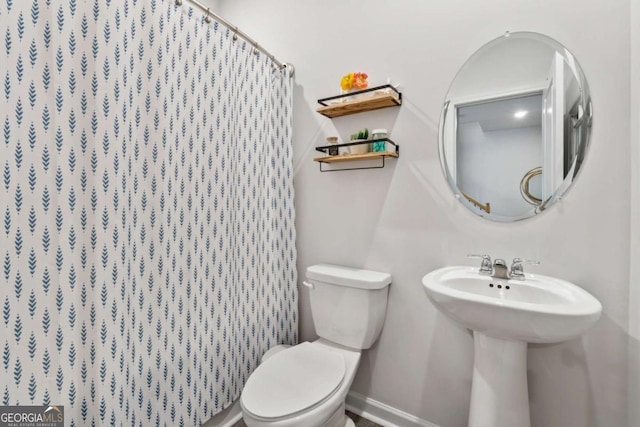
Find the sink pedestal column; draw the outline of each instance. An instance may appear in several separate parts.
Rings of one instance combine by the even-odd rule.
[[[530,422],[527,380],[527,342],[513,341],[496,338],[474,331],[474,363],[469,421],[469,427],[530,427]]]

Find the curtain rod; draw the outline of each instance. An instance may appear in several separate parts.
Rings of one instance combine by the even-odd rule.
[[[234,41],[239,36],[251,44],[256,52],[258,51],[262,52],[277,66],[282,70],[287,69],[289,70],[289,77],[293,77],[295,70],[294,66],[289,63],[282,63],[276,59],[274,55],[269,52],[252,38],[238,28],[227,21],[224,18],[212,11],[205,5],[198,0],[186,0],[192,3],[204,12],[205,12],[205,22],[209,23],[214,19],[234,32]],[[183,4],[183,0],[175,0],[175,4],[179,6]]]

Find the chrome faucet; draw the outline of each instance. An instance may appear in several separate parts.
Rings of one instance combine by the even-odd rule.
[[[540,261],[527,260],[520,258],[514,258],[514,259],[510,268],[508,268],[506,262],[502,259],[497,259],[492,263],[490,255],[468,255],[469,258],[474,259],[481,259],[481,265],[479,270],[479,274],[490,276],[497,279],[510,280],[508,279],[521,280],[525,280],[523,265],[524,264],[540,265]]]
[[[494,278],[507,280],[510,278],[508,269],[506,263],[503,259],[496,259],[493,264],[493,272],[492,277]]]

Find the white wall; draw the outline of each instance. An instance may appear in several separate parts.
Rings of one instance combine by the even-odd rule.
[[[630,234],[631,238],[630,253],[630,287],[629,310],[629,329],[630,333],[629,346],[629,391],[628,395],[629,413],[629,425],[640,425],[640,363],[640,81],[637,77],[640,72],[640,0],[631,0],[631,32],[631,87],[631,176],[631,211]]]
[[[200,0],[203,4],[210,8],[213,12],[219,13],[220,9],[220,4],[222,0]]]
[[[522,256],[543,262],[535,271],[574,281],[599,298],[605,310],[597,326],[583,338],[559,345],[531,346],[529,353],[529,382],[533,426],[543,427],[590,426],[627,426],[627,358],[629,278],[630,147],[629,0],[603,1],[562,0],[542,2],[503,0],[467,1],[349,0],[299,1],[222,0],[221,13],[272,51],[280,60],[293,62],[297,69],[294,102],[294,144],[297,221],[300,279],[310,263],[331,262],[387,271],[394,275],[385,327],[378,343],[364,355],[353,390],[444,427],[466,425],[472,362],[472,340],[470,334],[449,322],[428,302],[420,283],[422,275],[444,265],[467,264],[466,253],[486,253],[506,258]],[[576,185],[563,201],[537,218],[511,224],[496,224],[478,218],[455,201],[440,171],[437,144],[438,119],[448,86],[462,63],[483,44],[507,30],[543,32],[565,44],[580,61],[591,86],[595,111],[592,145]],[[312,150],[328,135],[339,133],[343,138],[361,127],[386,127],[401,146],[401,157],[384,169],[320,174]],[[384,82],[388,76],[403,84],[403,107],[329,120],[315,113],[316,99],[337,93],[340,76],[348,71],[367,71],[373,84]],[[314,339],[307,292],[302,288],[300,296],[301,338]]]

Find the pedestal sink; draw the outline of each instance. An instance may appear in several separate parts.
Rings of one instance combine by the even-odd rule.
[[[469,426],[478,427],[529,427],[530,423],[526,370],[527,343],[553,343],[568,340],[582,335],[594,325],[601,315],[602,307],[599,301],[589,293],[570,282],[542,275],[526,274],[524,280],[505,280],[479,274],[477,268],[465,266],[456,266],[438,269],[424,276],[422,282],[429,298],[440,311],[452,320],[473,331],[474,339],[474,359]]]

